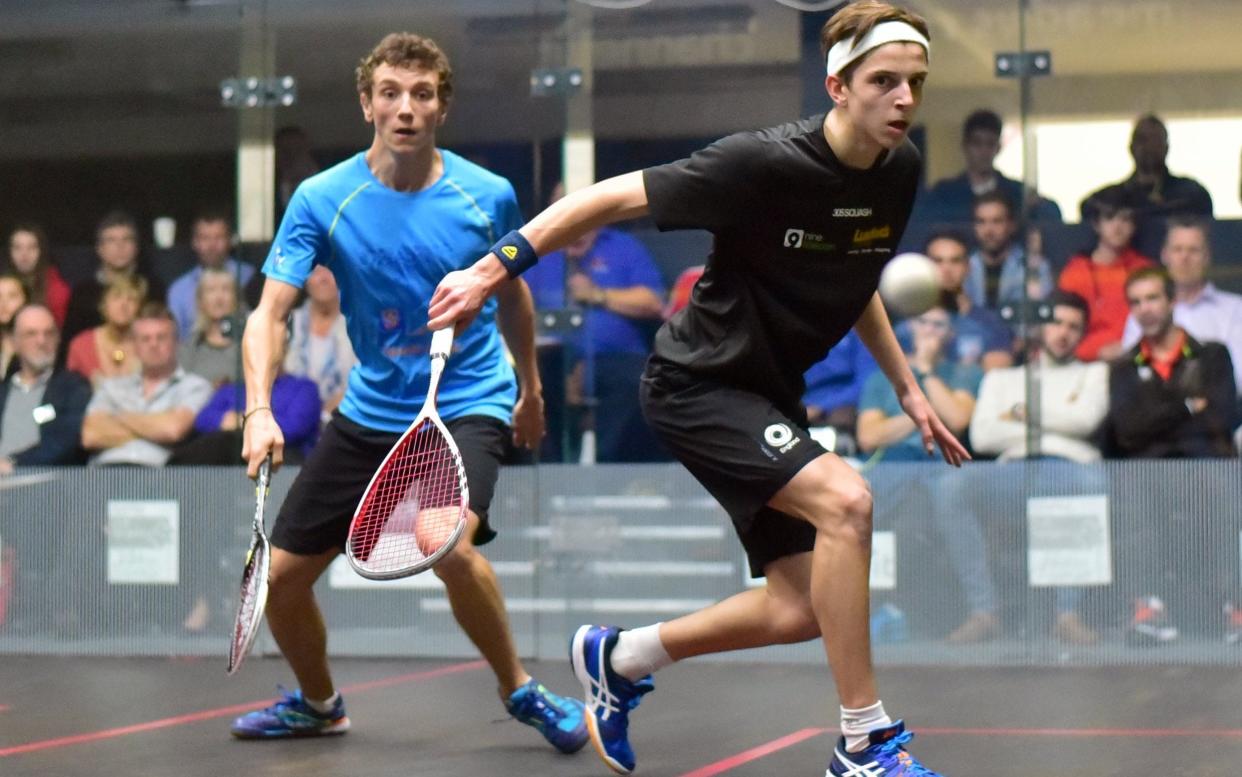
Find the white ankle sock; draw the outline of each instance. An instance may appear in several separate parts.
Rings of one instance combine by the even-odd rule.
[[[622,631],[611,654],[610,661],[612,670],[629,680],[634,681],[673,663],[673,659],[666,652],[659,638],[660,623],[631,630]]]
[[[327,699],[322,701],[318,701],[307,698],[303,698],[307,705],[317,712],[324,714],[331,712],[336,703],[340,697],[339,692],[335,692]]]
[[[850,752],[856,752],[866,748],[869,742],[868,734],[874,730],[892,725],[892,721],[885,711],[881,700],[867,707],[856,709],[841,708],[841,729],[846,741],[846,749]]]

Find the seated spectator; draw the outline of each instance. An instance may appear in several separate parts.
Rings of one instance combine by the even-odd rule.
[[[973,218],[972,206],[976,198],[996,191],[1007,198],[1015,212],[1020,208],[1029,207],[1028,213],[1033,220],[1062,222],[1060,208],[1052,201],[1031,192],[1025,192],[1022,182],[1007,178],[995,169],[994,162],[1001,149],[1002,119],[992,110],[980,109],[969,114],[963,124],[961,142],[965,167],[960,175],[939,180],[917,201],[915,218],[931,223],[957,226],[968,224]]]
[[[187,342],[194,338],[196,321],[200,313],[198,298],[201,276],[205,270],[220,271],[232,278],[235,286],[239,289],[247,284],[255,274],[254,267],[230,257],[232,235],[230,222],[227,216],[216,212],[204,212],[195,217],[192,227],[192,238],[191,247],[196,257],[197,266],[180,276],[170,284],[167,296],[168,304],[177,321],[182,342]],[[182,367],[191,368],[183,363]]]
[[[94,454],[90,464],[99,465],[120,464],[159,467],[166,463],[174,446],[184,441],[192,430],[195,417],[211,397],[211,386],[205,379],[182,370],[176,362],[177,337],[175,320],[165,306],[159,303],[146,303],[133,325],[136,355],[141,369],[134,375],[112,378],[101,382],[88,408],[82,431],[82,446]]]
[[[1185,215],[1170,218],[1160,259],[1174,282],[1175,294],[1173,312],[1173,321],[1199,342],[1219,342],[1228,348],[1234,371],[1235,387],[1242,392],[1242,295],[1219,290],[1207,277],[1212,258],[1209,222],[1203,218]],[[1140,327],[1132,315],[1127,319],[1123,341],[1124,348],[1132,348],[1140,339]]]
[[[954,314],[953,323],[954,337],[948,357],[960,363],[977,365],[985,371],[1012,365],[1014,342],[1010,328],[995,311],[975,305],[964,289],[969,267],[968,246],[963,237],[954,232],[942,231],[932,234],[924,248],[924,253],[936,264],[941,291],[941,304]]]
[[[960,437],[967,427],[974,407],[976,392],[983,373],[977,366],[960,364],[948,358],[947,349],[952,339],[951,316],[944,307],[936,307],[911,320],[911,345],[907,357],[917,382],[933,408],[949,430]],[[882,455],[885,461],[926,461],[928,457],[919,430],[903,410],[894,391],[881,371],[874,371],[867,380],[861,393],[856,437],[860,449],[865,453]]]
[[[605,228],[589,232],[561,252],[549,254],[523,276],[531,288],[537,309],[555,309],[578,305],[586,310],[584,324],[571,341],[578,358],[574,381],[566,393],[571,398],[577,395],[592,414],[598,462],[649,461],[663,450],[643,419],[638,400],[638,383],[650,351],[648,327],[661,319],[663,308],[662,278],[650,255],[640,241],[615,229]]]
[[[292,312],[290,325],[291,337],[285,356],[284,370],[291,375],[308,378],[317,385],[324,422],[343,398],[349,375],[357,360],[349,340],[345,318],[341,312],[339,291],[332,273],[326,266],[320,265],[313,270],[305,284],[307,301]]]
[[[21,224],[14,228],[10,234],[6,261],[0,263],[0,273],[13,273],[21,279],[30,296],[30,302],[46,306],[54,316],[58,326],[63,326],[70,296],[70,288],[51,261],[47,237],[41,228],[32,224]]]
[[[136,373],[140,368],[135,354],[132,325],[145,301],[146,281],[140,276],[117,275],[113,278],[104,289],[100,305],[103,323],[78,334],[69,346],[66,362],[66,367],[91,381],[96,387],[102,380]]]
[[[0,376],[9,377],[18,369],[18,364],[12,330],[15,315],[28,301],[26,290],[20,279],[15,274],[0,275]]]
[[[1173,321],[1174,282],[1164,268],[1150,267],[1137,270],[1126,282],[1125,293],[1141,334],[1139,342],[1111,365],[1109,408],[1103,435],[1105,453],[1122,458],[1207,458],[1236,456],[1230,433],[1235,425],[1236,391],[1233,367],[1226,347],[1218,343],[1201,343]],[[1212,587],[1220,598],[1217,608],[1237,601],[1238,563],[1236,519],[1226,514],[1213,521],[1192,520],[1183,504],[1169,504],[1168,489],[1155,485],[1135,498],[1143,500],[1140,512],[1151,519],[1124,533],[1123,566],[1135,579],[1126,587],[1144,594],[1135,599],[1135,613],[1126,638],[1137,644],[1156,644],[1174,640],[1179,634],[1156,591],[1167,580],[1190,575],[1182,560],[1194,557],[1196,574],[1217,579]]]
[[[688,306],[695,286],[705,271],[705,265],[694,265],[681,272],[675,280],[669,295],[669,299],[664,311],[665,320],[671,319],[678,312]]]
[[[239,341],[243,326],[238,301],[238,289],[235,277],[224,269],[209,269],[201,270],[196,294],[196,314],[192,322],[189,337],[183,337],[178,350],[178,363],[185,371],[204,377],[215,387],[237,379],[240,367]]]
[[[1213,214],[1213,205],[1208,191],[1194,179],[1172,175],[1166,165],[1169,144],[1167,130],[1161,119],[1153,114],[1147,114],[1136,120],[1129,149],[1136,165],[1133,174],[1124,181],[1104,187],[1088,196],[1081,207],[1083,221],[1090,220],[1090,205],[1102,195],[1107,195],[1135,214],[1136,232],[1133,242],[1135,249],[1144,256],[1157,256],[1163,242],[1165,223],[1168,217],[1175,214],[1190,214],[1210,218]]]
[[[245,404],[245,386],[235,382],[221,385],[194,419],[194,428],[198,436],[177,449],[169,464],[241,465],[242,429],[242,414]],[[318,439],[321,408],[317,386],[308,379],[281,372],[273,384],[271,405],[274,416],[284,436],[287,463],[300,463]]]
[[[861,393],[867,380],[877,367],[873,357],[854,331],[850,330],[845,337],[832,348],[824,359],[811,367],[805,374],[806,389],[803,399],[810,427],[832,427],[837,435],[833,451],[841,455],[854,455],[857,446],[854,436]]]
[[[1038,449],[1028,451],[1027,368],[1017,367],[989,371],[983,378],[969,428],[973,451],[1005,461],[1039,457],[1034,483],[1014,472],[966,469],[945,477],[933,514],[970,610],[967,619],[949,635],[949,641],[957,644],[985,641],[1001,634],[1000,606],[979,515],[981,503],[998,517],[1008,521],[1025,513],[1025,499],[1031,495],[1056,496],[1104,488],[1100,471],[1081,467],[1101,459],[1093,438],[1108,409],[1107,366],[1098,362],[1086,364],[1076,358],[1075,351],[1086,330],[1089,313],[1087,303],[1079,295],[1055,290],[1048,300],[1052,310],[1052,319],[1040,326],[1038,362],[1041,383]],[[1099,637],[1079,615],[1081,589],[1057,588],[1053,636],[1069,644],[1093,644]]]
[[[10,474],[15,466],[53,466],[77,464],[84,462],[79,436],[91,391],[89,384],[77,374],[55,368],[58,334],[54,317],[44,305],[31,304],[19,311],[14,320],[14,332],[19,368],[11,378],[0,383],[0,475]]]
[[[70,343],[78,334],[102,323],[100,304],[105,286],[116,276],[140,276],[146,281],[147,299],[160,300],[165,298],[165,286],[154,273],[144,266],[141,256],[137,226],[131,215],[120,211],[115,211],[103,217],[96,229],[96,253],[101,263],[93,276],[76,284],[72,289],[62,336],[62,347]]]
[[[1004,194],[993,192],[977,197],[973,210],[973,226],[977,247],[970,257],[970,267],[963,289],[973,305],[993,310],[1028,299],[1043,299],[1052,288],[1051,272],[1047,263],[1042,257],[1028,255],[1018,238],[1018,227],[1014,207]]]
[[[1105,193],[1088,208],[1091,225],[1097,236],[1095,247],[1088,253],[1082,253],[1072,256],[1061,273],[1058,283],[1060,289],[1077,294],[1087,300],[1090,307],[1089,329],[1078,348],[1077,357],[1086,361],[1100,360],[1109,361],[1120,355],[1124,349],[1121,343],[1128,310],[1124,288],[1129,275],[1139,268],[1153,266],[1151,260],[1135,251],[1130,245],[1135,229],[1133,212],[1113,194]]]

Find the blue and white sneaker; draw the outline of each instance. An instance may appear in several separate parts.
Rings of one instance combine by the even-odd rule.
[[[891,726],[869,732],[869,746],[860,752],[847,753],[844,736],[839,740],[827,770],[825,777],[941,777],[940,775],[924,767],[903,747],[913,739],[913,733],[906,731],[904,721],[898,721]]]
[[[576,632],[571,643],[570,656],[575,673],[583,687],[587,713],[586,720],[592,742],[598,754],[613,771],[627,775],[635,769],[636,759],[628,740],[628,713],[639,705],[642,696],[655,688],[650,674],[633,682],[615,673],[610,667],[610,657],[621,631],[617,628],[583,625]]]
[[[250,712],[236,719],[231,726],[232,736],[243,739],[260,739],[321,736],[343,734],[350,729],[350,721],[346,715],[343,699],[339,696],[332,710],[327,713],[320,713],[306,703],[300,691],[289,692],[281,688],[282,699],[265,709]]]
[[[583,703],[575,699],[567,699],[554,694],[532,679],[512,693],[505,702],[506,709],[514,718],[537,729],[549,743],[563,753],[575,753],[585,745],[588,739]]]

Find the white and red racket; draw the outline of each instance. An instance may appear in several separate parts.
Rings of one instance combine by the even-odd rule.
[[[269,453],[261,464],[256,482],[256,505],[252,523],[252,536],[245,560],[240,588],[240,597],[230,647],[227,670],[228,674],[233,674],[238,670],[248,654],[258,632],[265,608],[269,582],[270,560],[270,545],[265,533],[264,518],[265,505],[270,483],[271,454]]]
[[[351,523],[345,551],[350,564],[361,576],[371,579],[391,579],[409,576],[430,568],[454,547],[467,525],[468,485],[462,460],[455,443],[438,414],[435,402],[440,377],[451,351],[454,330],[450,327],[433,332],[430,349],[431,373],[427,398],[417,417],[382,462],[361,499]]]

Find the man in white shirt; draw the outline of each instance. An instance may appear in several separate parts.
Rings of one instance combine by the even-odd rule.
[[[1228,349],[1233,365],[1236,386],[1242,393],[1242,295],[1222,291],[1206,279],[1211,262],[1210,223],[1202,217],[1191,215],[1170,217],[1160,259],[1173,279],[1175,290],[1173,321],[1200,342],[1220,342]],[[1138,342],[1142,334],[1134,316],[1129,315],[1123,337],[1123,346],[1128,350]]]
[[[1074,353],[1085,332],[1089,313],[1087,302],[1075,294],[1057,290],[1048,297],[1052,317],[1040,327],[1041,353],[1037,356],[1041,382],[1039,428],[1035,450],[1028,450],[1026,367],[999,368],[985,374],[971,420],[970,432],[973,451],[1003,460],[1046,458],[1037,466],[1033,493],[1044,495],[1083,493],[1104,488],[1101,471],[1079,465],[1100,461],[1101,453],[1091,439],[1108,411],[1108,366],[1103,363],[1082,363]],[[945,540],[953,566],[972,613],[948,638],[955,643],[981,642],[999,636],[1001,629],[998,602],[979,517],[973,506],[985,490],[988,504],[1013,503],[1013,508],[1000,511],[1007,516],[1024,514],[1021,504],[1027,479],[1018,471],[999,474],[990,466],[984,480],[967,472],[945,481],[939,503],[952,508],[936,511],[936,523]],[[1052,636],[1072,644],[1092,644],[1099,638],[1077,613],[1080,589],[1058,588],[1055,595],[1056,616]]]

